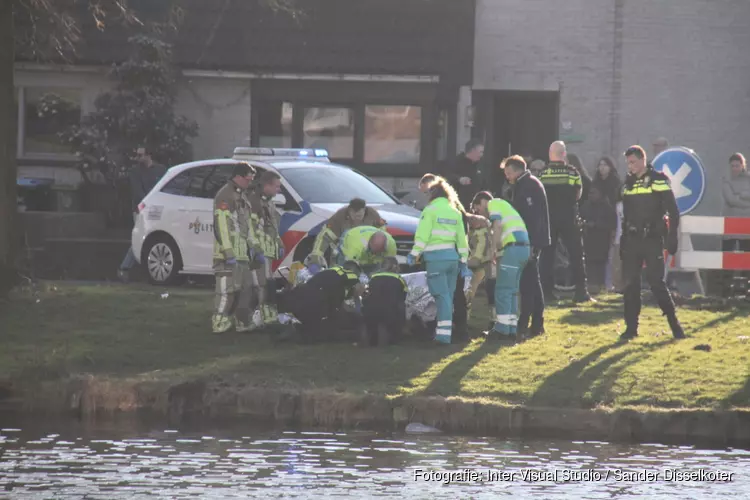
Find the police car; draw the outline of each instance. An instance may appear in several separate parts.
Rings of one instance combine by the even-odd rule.
[[[353,198],[365,199],[367,205],[377,209],[387,224],[386,229],[397,241],[399,262],[405,263],[413,243],[421,212],[400,202],[367,177],[352,168],[330,162],[327,151],[319,149],[235,148],[233,158],[191,162],[172,167],[141,202],[132,235],[132,247],[137,261],[145,267],[152,284],[171,284],[184,274],[196,275],[211,274],[214,238],[213,217],[213,200],[218,190],[227,183],[236,164],[244,161],[254,166],[258,175],[266,169],[281,175],[282,185],[281,193],[274,198],[274,203],[281,216],[279,229],[286,252],[284,260],[274,262],[274,269],[302,260],[310,253],[315,238],[329,217]]]

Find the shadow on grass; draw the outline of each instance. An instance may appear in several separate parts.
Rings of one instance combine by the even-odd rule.
[[[117,286],[76,286],[43,293],[38,296],[18,295],[3,307],[0,325],[0,378],[31,381],[50,380],[81,373],[107,376],[190,377],[203,374],[242,375],[251,380],[270,385],[280,381],[309,386],[313,385],[384,390],[420,375],[455,350],[425,349],[423,345],[384,349],[354,349],[351,342],[310,346],[274,343],[270,334],[211,334],[210,321],[213,305],[213,293],[176,288],[136,288]]]
[[[741,316],[743,317],[747,317],[749,311],[745,310],[735,309],[730,312],[696,327],[692,327],[692,333],[698,333],[698,332],[712,328],[726,322],[730,322],[736,318]],[[679,316],[679,310],[678,313]]]
[[[617,343],[603,346],[549,376],[535,392],[527,404],[534,406],[583,408],[589,408],[601,403],[610,403],[613,399],[611,391],[623,371],[629,366],[635,364],[656,350],[671,341],[667,340],[652,344],[640,345],[636,348]],[[604,357],[608,352],[620,348],[624,349],[610,356]],[[591,396],[585,396],[591,391]]]
[[[424,395],[441,395],[446,397],[459,394],[461,390],[461,384],[464,377],[488,355],[497,353],[501,349],[508,346],[491,342],[484,340],[481,345],[470,352],[459,357],[446,366],[421,393]]]

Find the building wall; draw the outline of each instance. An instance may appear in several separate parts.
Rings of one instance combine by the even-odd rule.
[[[705,163],[709,180],[704,199],[695,214],[719,214],[721,209],[720,179],[727,171],[727,159],[732,152],[750,150],[750,29],[750,3],[745,0],[658,2],[643,0],[567,0],[564,7],[553,0],[527,0],[520,2],[505,0],[477,0],[474,88],[484,90],[560,90],[560,134],[581,134],[586,138],[580,143],[571,143],[568,148],[582,157],[587,167],[591,168],[600,154],[614,154],[624,172],[621,153],[629,144],[640,143],[650,152],[652,140],[658,136],[666,136],[672,145],[682,145],[694,149]]]
[[[231,156],[235,147],[250,145],[251,101],[251,84],[249,79],[200,78],[186,77],[180,83],[176,111],[196,121],[199,126],[198,137],[192,140],[194,160],[198,160]]]

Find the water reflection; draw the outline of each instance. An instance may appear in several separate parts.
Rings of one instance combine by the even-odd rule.
[[[497,497],[567,499],[598,499],[628,496],[647,498],[746,498],[750,485],[742,468],[750,453],[739,449],[716,451],[658,445],[627,446],[596,442],[537,442],[437,436],[409,436],[363,432],[346,433],[230,430],[195,431],[170,429],[158,431],[115,427],[94,427],[38,430],[34,425],[0,430],[0,498],[127,498],[146,496],[161,498],[264,498],[271,497],[317,498],[331,496],[366,498],[385,496],[411,498],[493,498]],[[682,472],[698,472],[698,477],[669,481],[672,468]],[[733,474],[733,481],[711,481],[717,473]]]

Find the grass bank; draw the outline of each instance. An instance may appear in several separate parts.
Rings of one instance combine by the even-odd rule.
[[[601,296],[599,302],[575,307],[568,301],[548,307],[545,336],[514,346],[504,347],[478,340],[466,346],[441,347],[412,342],[383,349],[363,349],[347,343],[306,346],[276,343],[265,334],[227,334],[219,337],[209,333],[213,296],[211,290],[171,289],[114,285],[68,285],[56,282],[35,290],[17,290],[8,302],[0,304],[0,378],[8,385],[30,386],[86,373],[112,381],[123,380],[172,384],[208,378],[255,388],[286,390],[318,390],[374,396],[441,396],[482,403],[577,409],[606,408],[685,408],[722,409],[750,407],[750,338],[749,309],[741,305],[697,300],[682,306],[679,313],[689,339],[673,342],[665,321],[656,307],[644,306],[640,338],[621,346],[616,340],[622,325],[621,296]],[[483,296],[471,326],[480,331],[487,323]]]

